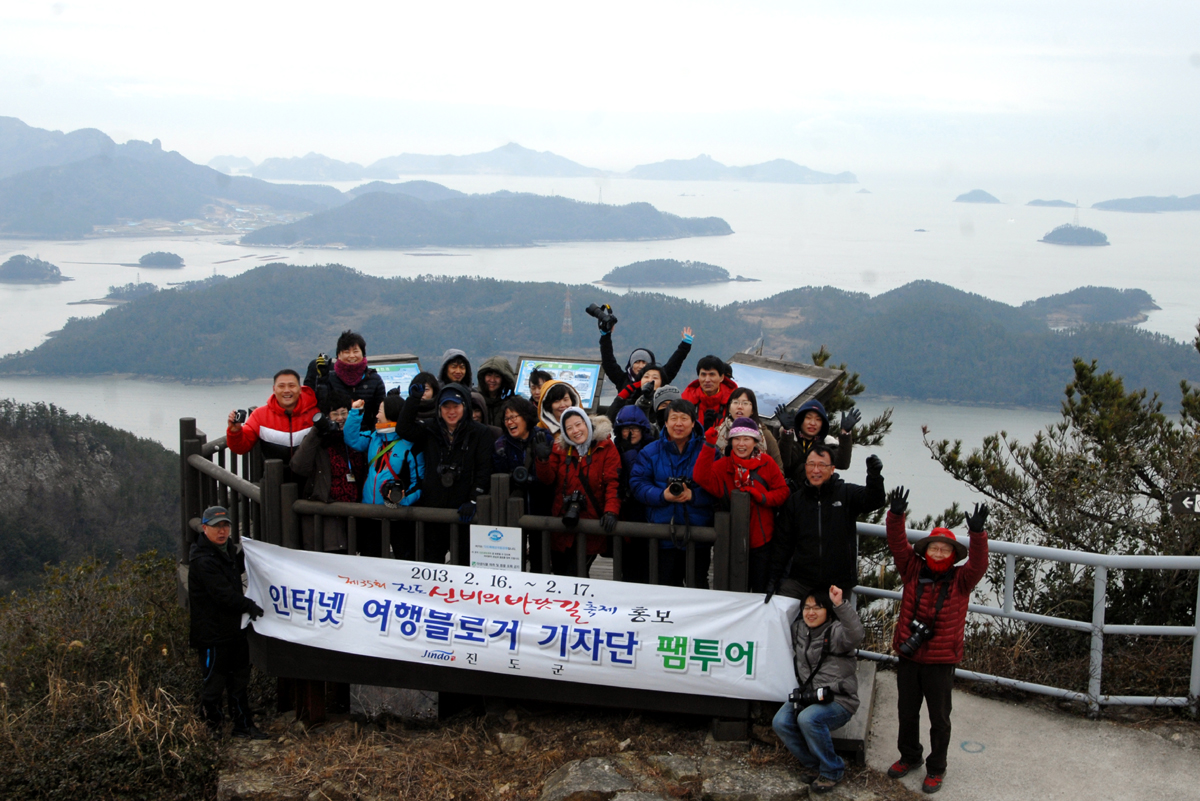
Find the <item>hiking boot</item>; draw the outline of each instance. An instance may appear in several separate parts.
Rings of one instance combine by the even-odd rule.
[[[914,768],[919,766],[919,764],[910,764],[906,763],[901,759],[892,764],[887,771],[888,778],[898,779],[908,774]]]
[[[839,784],[840,780],[836,780],[825,776],[819,776],[816,780],[811,783],[810,788],[810,792],[820,794],[829,792]]]
[[[233,728],[232,737],[240,739],[261,740],[269,739],[268,735],[260,730],[253,724],[245,728]]]
[[[804,765],[800,765],[798,771],[798,779],[802,784],[810,785],[819,778],[819,768],[812,768]]]
[[[927,794],[937,793],[941,788],[945,774],[927,774],[922,783],[922,791]]]

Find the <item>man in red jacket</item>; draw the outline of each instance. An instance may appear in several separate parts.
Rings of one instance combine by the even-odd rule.
[[[278,371],[273,380],[273,393],[266,405],[255,409],[244,423],[238,423],[235,410],[229,413],[226,440],[231,451],[237,454],[247,454],[260,440],[264,459],[281,459],[287,465],[312,425],[313,416],[317,409],[317,398],[312,388],[301,386],[299,374],[290,368]]]
[[[987,534],[984,529],[988,512],[987,504],[975,504],[974,512],[966,517],[970,543],[969,549],[947,528],[934,528],[929,535],[910,545],[904,529],[908,492],[899,486],[889,494],[890,508],[886,520],[887,541],[904,588],[892,647],[900,655],[897,673],[900,759],[888,770],[889,777],[900,778],[922,763],[922,748],[919,732],[921,704],[926,703],[930,719],[930,752],[925,764],[927,773],[921,788],[927,794],[941,789],[947,765],[947,754],[951,731],[952,689],[956,666],[963,658],[965,624],[971,592],[985,574],[988,558]],[[966,556],[966,564],[955,565]]]
[[[697,419],[706,431],[722,422],[731,394],[738,386],[732,379],[723,375],[725,364],[720,358],[714,355],[706,355],[697,362],[697,379],[690,383],[682,393],[682,398],[692,403],[697,408]]]

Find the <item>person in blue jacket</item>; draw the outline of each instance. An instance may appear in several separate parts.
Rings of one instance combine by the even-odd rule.
[[[421,496],[420,483],[424,474],[424,459],[422,454],[414,452],[412,443],[397,436],[395,427],[403,402],[398,389],[393,389],[379,406],[375,426],[363,431],[364,402],[360,400],[354,402],[343,427],[343,436],[347,446],[356,451],[367,453],[368,469],[363,488],[362,503],[392,506],[412,506]],[[377,522],[361,518],[358,522],[358,549],[363,555],[390,556],[382,553],[381,528]],[[392,530],[401,532],[396,541],[400,546],[395,549],[397,558],[412,559],[415,552],[411,522],[393,522]]]
[[[692,479],[692,471],[705,444],[704,437],[696,426],[696,406],[681,399],[672,401],[667,408],[663,428],[659,438],[642,449],[630,473],[630,491],[633,497],[646,508],[646,522],[672,524],[672,538],[660,541],[659,568],[659,584],[683,586],[686,574],[686,547],[691,526],[707,527],[713,524],[715,500]],[[708,588],[707,574],[711,558],[711,544],[696,543],[695,548],[695,578],[697,586]]]

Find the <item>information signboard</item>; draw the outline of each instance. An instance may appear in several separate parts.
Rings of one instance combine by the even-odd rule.
[[[376,370],[382,379],[387,392],[394,388],[399,388],[402,396],[407,396],[408,387],[411,382],[422,369],[416,356],[409,354],[377,356],[370,359],[370,367]]]
[[[548,372],[552,379],[563,381],[572,385],[579,393],[585,409],[590,411],[595,407],[603,379],[602,369],[598,360],[572,360],[563,358],[522,356],[518,368],[516,392],[526,398],[530,398],[529,381],[529,374],[536,369]]]
[[[520,571],[523,567],[522,558],[522,530],[518,527],[507,527],[470,525],[470,566],[496,570]]]

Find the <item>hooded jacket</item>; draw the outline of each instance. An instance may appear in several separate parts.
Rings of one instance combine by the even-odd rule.
[[[441,358],[440,366],[437,378],[443,387],[450,383],[457,383],[467,388],[468,390],[472,388],[473,375],[470,362],[465,352],[458,349],[451,348],[445,351]],[[462,380],[455,382],[447,375],[447,365],[456,358],[461,358],[466,364],[466,372]]]
[[[706,447],[702,449],[694,470],[695,480],[714,497],[725,498],[735,491],[746,491],[751,497],[750,530],[750,548],[760,548],[771,541],[775,526],[775,509],[787,502],[790,492],[779,466],[763,451],[760,443],[749,458],[743,459],[735,455],[721,456],[714,443],[717,433],[715,428],[708,431]]]
[[[794,665],[798,686],[805,689],[830,688],[834,694],[833,700],[854,715],[859,705],[857,682],[857,662],[856,649],[864,639],[865,631],[852,603],[846,600],[829,613],[825,622],[810,630],[801,613],[792,624]],[[829,652],[821,659],[827,632],[829,636]]]
[[[492,426],[503,427],[503,414],[502,407],[504,402],[513,395],[516,385],[516,377],[515,372],[507,358],[500,356],[493,356],[486,360],[479,369],[477,373],[477,386],[485,401],[487,412],[484,420]],[[494,396],[489,393],[483,378],[486,372],[495,372],[501,376],[501,386],[499,390]]]
[[[806,481],[788,499],[777,516],[769,574],[772,580],[788,575],[805,587],[822,589],[834,584],[848,591],[858,584],[858,541],[855,522],[860,515],[883,507],[886,499],[882,474],[868,469],[865,486],[846,483],[835,473],[817,488]]]
[[[311,427],[313,414],[318,410],[315,392],[309,387],[302,386],[296,406],[290,411],[284,410],[272,393],[266,405],[255,409],[238,431],[227,430],[226,440],[230,450],[239,455],[248,453],[256,443],[261,441],[261,448],[264,459],[280,459],[288,464]]]
[[[560,426],[554,415],[547,397],[551,389],[560,384],[567,387],[568,393],[571,398],[571,406],[582,407],[581,397],[578,391],[569,383],[557,380],[550,380],[543,383],[541,390],[541,401],[539,405],[539,427],[545,429],[554,435],[560,431]]]
[[[815,440],[824,443],[831,427],[829,417],[824,407],[818,400],[813,399],[803,403],[796,412],[796,428],[792,433],[783,432],[779,441],[779,448],[784,472],[797,486],[802,486],[806,480],[804,464]],[[853,436],[838,431],[838,445],[832,448],[835,469],[845,470],[850,467],[853,443]],[[800,433],[801,421],[809,411],[817,411],[822,421],[822,426],[815,439],[808,439]]]
[[[988,561],[988,537],[986,532],[974,532],[969,535],[968,557],[965,564],[953,567],[939,575],[929,570],[923,557],[917,555],[906,537],[904,516],[889,511],[886,517],[887,543],[903,585],[900,610],[892,645],[898,655],[900,646],[909,638],[914,617],[932,625],[934,635],[915,651],[911,661],[926,664],[956,664],[963,659],[965,623],[972,591],[986,572]],[[949,582],[946,598],[936,617],[934,613],[943,582]],[[925,583],[918,611],[915,607],[916,594],[920,583]]]
[[[650,357],[646,362],[651,363],[657,362],[653,352],[646,348],[637,348],[631,352],[624,369],[620,367],[615,357],[611,335],[603,332],[600,337],[600,347],[602,367],[606,376],[619,392],[628,383],[636,380],[632,367],[632,354],[639,350],[645,351]],[[663,383],[668,384],[676,377],[690,352],[692,345],[684,339],[678,346],[667,362],[661,366]]]
[[[241,626],[241,615],[252,610],[252,601],[244,597],[241,576],[245,569],[243,552],[235,548],[232,538],[228,540],[224,549],[218,548],[202,532],[191,546],[189,554],[188,587],[190,622],[189,643],[192,648],[203,648],[236,642],[245,636]]]
[[[738,385],[731,379],[727,377],[723,377],[716,393],[711,396],[706,395],[701,388],[699,379],[694,380],[682,391],[682,398],[694,404],[697,409],[697,421],[703,426],[708,412],[714,412],[716,416],[714,426],[724,419],[727,406],[731,395]]]
[[[336,373],[332,362],[328,369],[328,380],[331,391],[341,392],[351,397],[352,400],[364,400],[365,404],[364,414],[368,420],[374,420],[379,406],[382,402],[387,390],[382,378],[374,368],[367,368],[359,382],[353,386],[347,385]],[[309,363],[303,383],[315,391],[317,387],[316,359]]]
[[[628,406],[621,409],[616,415],[615,429],[630,427],[638,428],[643,436],[639,443],[633,444],[624,439],[619,431],[615,431],[614,442],[621,457],[621,467],[619,490],[622,502],[620,519],[632,522],[642,522],[646,520],[644,507],[632,495],[629,484],[630,476],[633,466],[639,457],[641,450],[656,439],[656,431],[642,410],[636,406]]]
[[[698,430],[694,431],[681,453],[665,429],[657,439],[643,448],[630,473],[630,491],[633,497],[646,508],[646,521],[652,523],[674,523],[681,527],[686,525],[707,526],[712,525],[714,512],[714,499],[705,489],[693,480],[693,499],[686,504],[669,502],[663,497],[671,477],[693,479],[693,469],[705,444]],[[671,539],[660,541],[663,548],[676,547]]]
[[[408,440],[424,458],[424,472],[421,482],[421,496],[416,505],[428,507],[456,509],[466,502],[474,502],[478,496],[488,494],[492,467],[493,435],[487,426],[472,420],[469,407],[470,391],[458,384],[452,383],[442,387],[438,397],[439,410],[443,398],[452,393],[464,400],[463,416],[452,435],[440,414],[429,420],[418,419],[421,397],[412,395],[405,401],[398,417],[395,433],[397,437]],[[450,475],[450,486],[443,486],[442,475]],[[442,466],[448,469],[444,474],[441,470]]]
[[[481,417],[481,421],[488,429],[491,433],[492,437],[492,444],[502,433],[502,427],[490,423],[490,415],[486,399],[482,393],[477,389],[472,389],[470,394],[472,411],[479,410]]]
[[[621,464],[620,455],[611,439],[612,425],[606,417],[589,417],[580,408],[573,408],[574,412],[582,416],[591,430],[587,450],[581,453],[580,448],[569,442],[561,431],[548,460],[536,462],[538,479],[553,487],[552,516],[560,516],[564,509],[563,497],[579,490],[583,497],[580,513],[580,519],[598,519],[606,512],[619,514],[621,506],[618,489]],[[553,533],[552,548],[556,551],[567,551],[577,539],[573,533]],[[590,534],[587,538],[587,555],[598,554],[604,550],[606,536]],[[602,508],[596,509],[595,503],[601,504]]]
[[[365,452],[368,466],[363,486],[362,503],[384,505],[386,501],[382,492],[383,485],[390,480],[404,488],[405,495],[399,506],[414,506],[421,498],[421,484],[424,477],[424,454],[414,452],[412,443],[397,436],[394,430],[361,430],[364,415],[362,409],[351,409],[343,429],[343,435],[346,445],[356,451]]]

